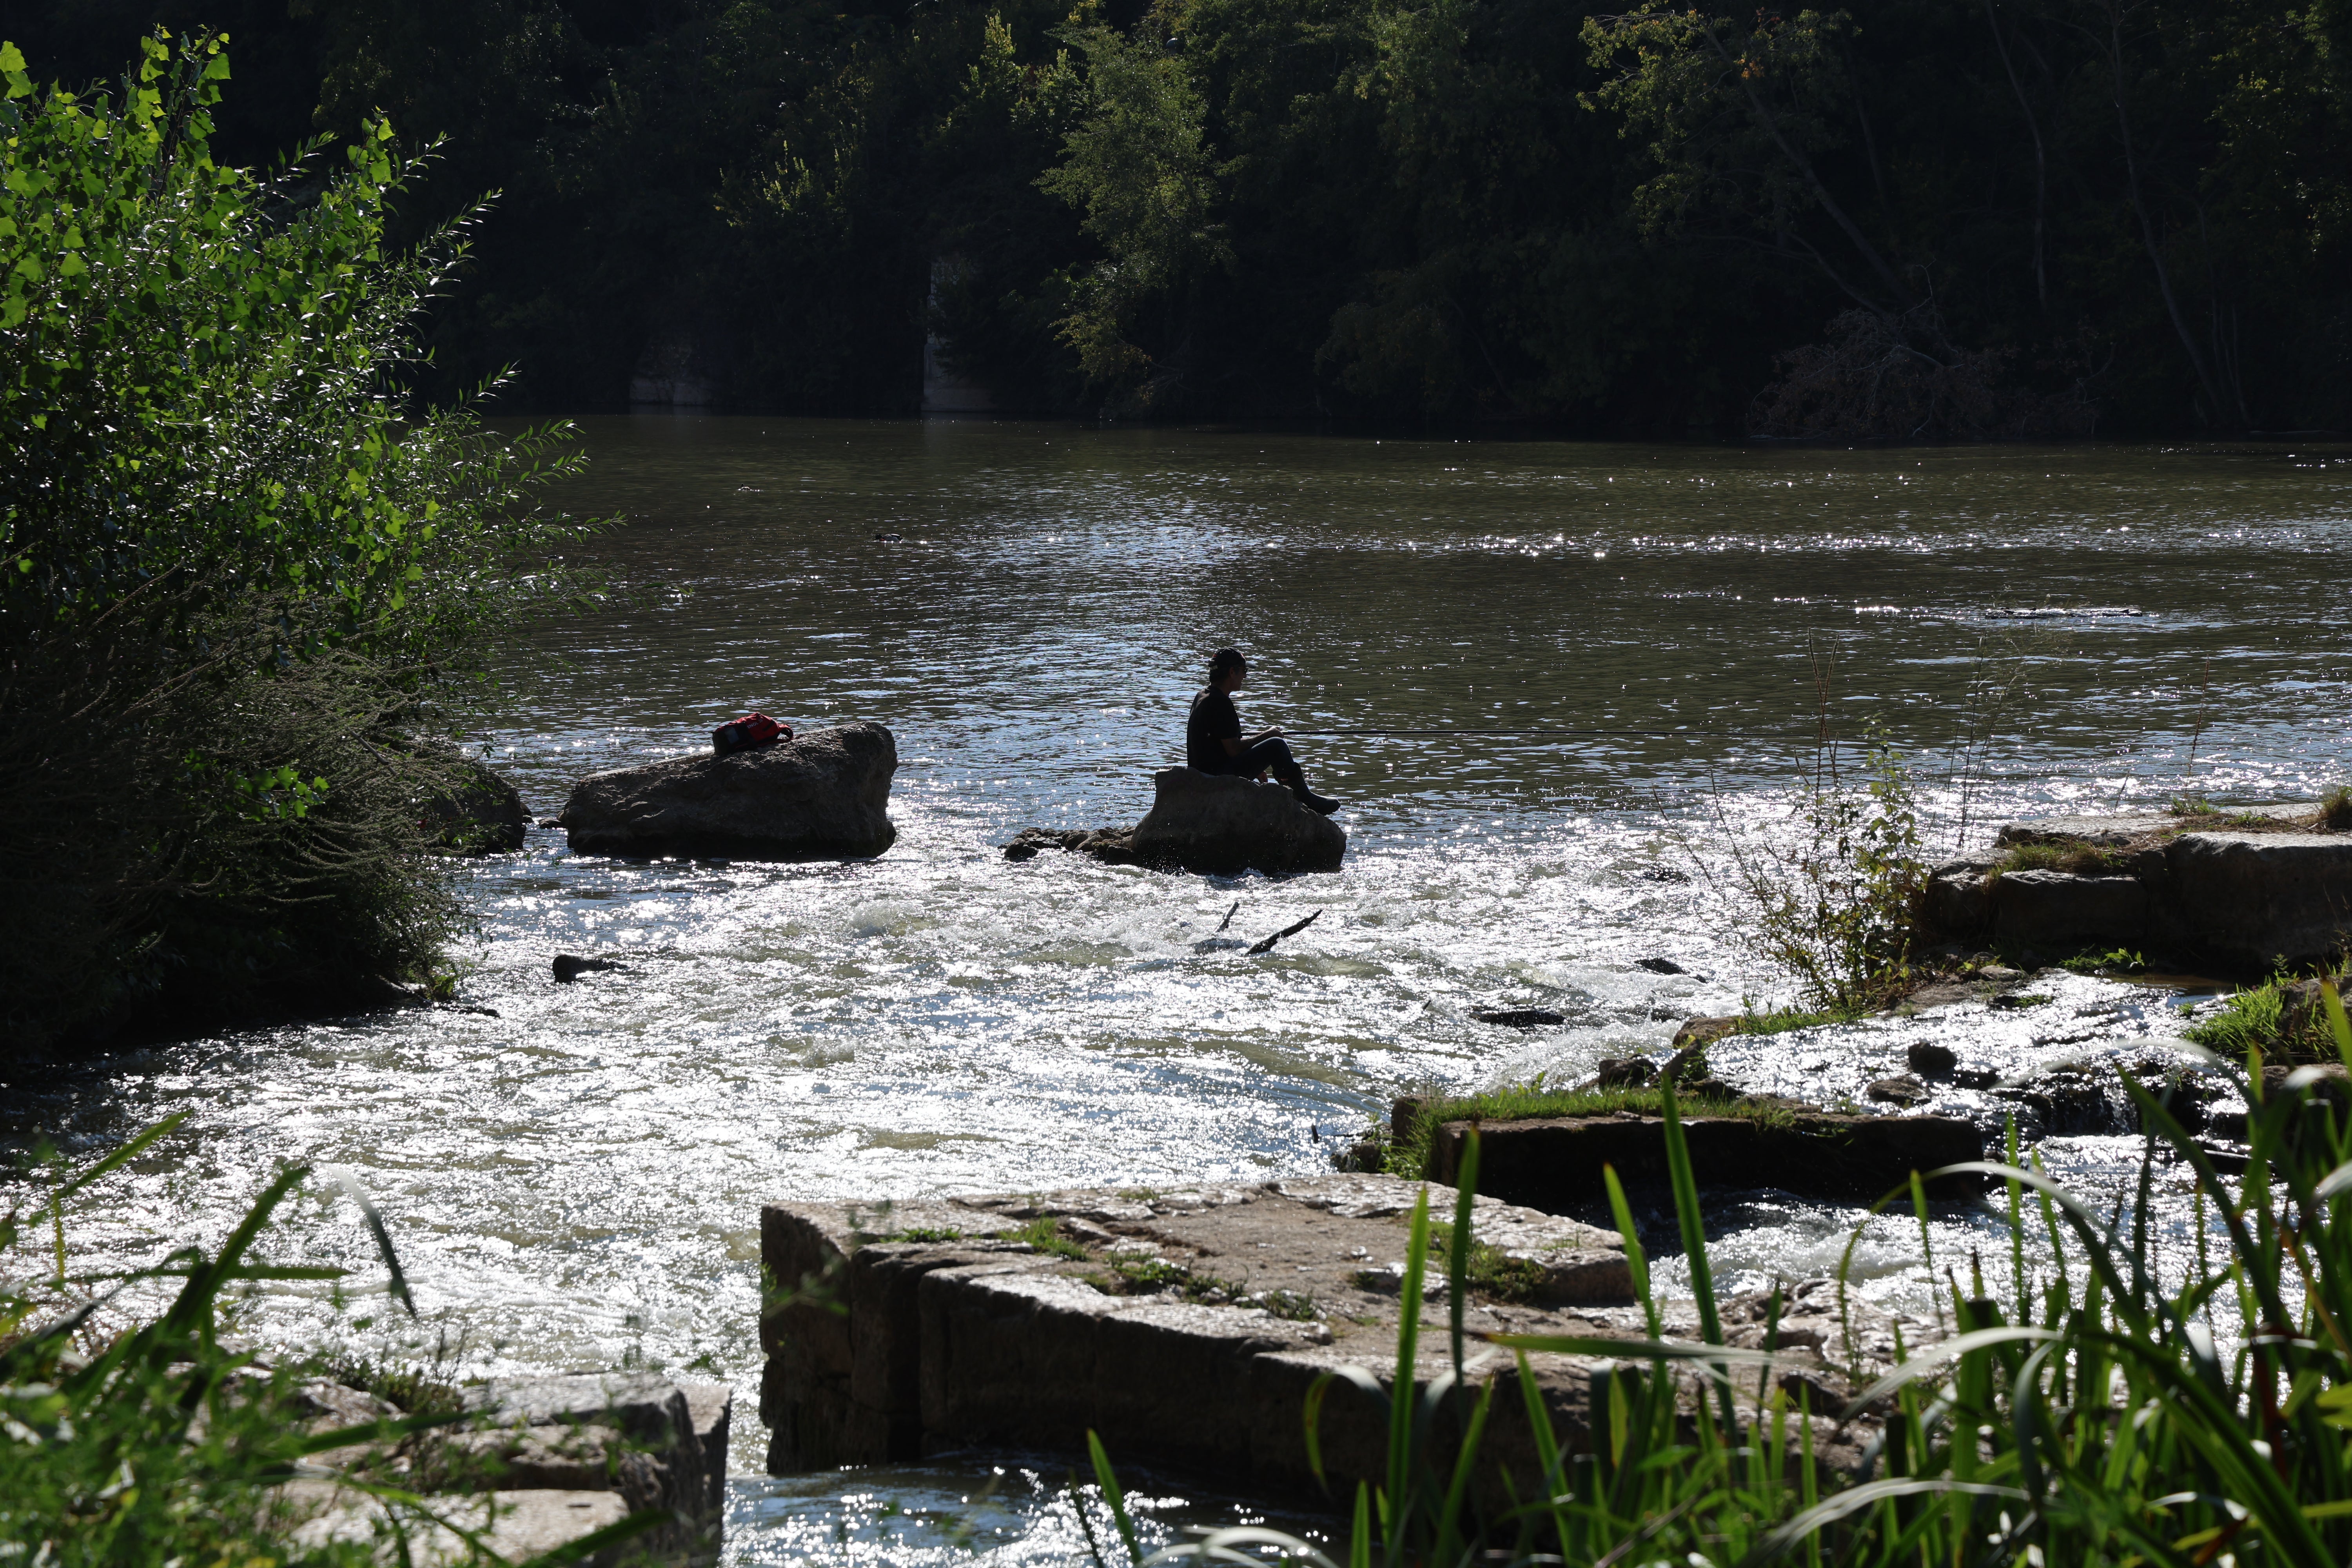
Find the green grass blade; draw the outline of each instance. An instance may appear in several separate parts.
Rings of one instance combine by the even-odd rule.
[[[1457,1164],[1455,1209],[1448,1258],[1448,1284],[1449,1341],[1452,1368],[1458,1388],[1463,1375],[1465,1338],[1464,1322],[1481,1140],[1478,1127],[1475,1123],[1467,1128]]]
[[[2343,1060],[2352,1066],[2352,1019],[2347,1017],[2336,981],[2333,976],[2322,979],[2319,987],[2329,1033]]]
[[[1682,1127],[1675,1088],[1670,1080],[1662,1084],[1661,1096],[1664,1137],[1672,1186],[1704,1339],[1710,1344],[1721,1344],[1724,1339],[1707,1258],[1703,1218],[1693,1169]],[[1738,1425],[1727,1375],[1717,1384],[1726,1441],[1736,1441]]]
[[[1401,1551],[1412,1502],[1411,1490],[1419,1330],[1429,1237],[1428,1192],[1424,1185],[1418,1194],[1410,1224],[1407,1256],[1402,1282],[1388,1436],[1386,1544],[1392,1558]]]
[[[1438,1519],[1434,1556],[1439,1561],[1451,1562],[1461,1556],[1464,1550],[1455,1533],[1479,1453],[1485,1426],[1492,1403],[1496,1384],[1490,1380],[1482,1391],[1463,1435],[1453,1474]]]
[[[193,1268],[186,1282],[160,1325],[159,1344],[193,1333],[208,1344],[212,1339],[214,1302],[228,1271],[241,1265],[243,1256],[278,1206],[309,1173],[309,1166],[299,1165],[287,1168],[249,1208],[214,1260]]]
[[[1852,1420],[1870,1405],[1911,1384],[1947,1363],[1988,1348],[2015,1343],[2046,1343],[2068,1337],[2059,1331],[2021,1324],[1971,1331],[1936,1342],[1925,1348],[1913,1350],[1901,1363],[1860,1394],[1849,1404],[1844,1418]]]
[[[1664,1137],[1673,1193],[1696,1300],[1703,1337],[1710,1343],[1721,1343],[1723,1337],[1706,1254],[1705,1232],[1696,1183],[1678,1110],[1678,1096],[1670,1081],[1661,1094]]]
[[[1564,1560],[1571,1550],[1570,1524],[1559,1500],[1567,1489],[1567,1479],[1556,1428],[1525,1352],[1515,1352],[1517,1378],[1543,1480],[1545,1508],[1552,1521]]]
[[[1646,1260],[1622,1186],[1612,1166],[1604,1164],[1602,1173],[1612,1214],[1622,1239],[1635,1298],[1644,1310],[1650,1337],[1654,1340],[1664,1338],[1662,1321],[1652,1292]]]
[[[1097,1484],[1111,1512],[1117,1530],[1128,1552],[1130,1563],[1139,1565],[1144,1558],[1121,1489],[1104,1447],[1096,1432],[1090,1427],[1087,1432],[1088,1451]]]
[[[172,1114],[142,1130],[122,1145],[98,1161],[58,1188],[55,1195],[60,1201],[74,1194],[135,1158],[156,1142],[178,1128],[191,1112],[183,1110]]]
[[[2005,1181],[2008,1223],[2011,1235],[2013,1291],[2015,1303],[2012,1320],[2021,1323],[2032,1321],[2031,1287],[2025,1263],[2022,1214],[2022,1186],[2012,1178]],[[2006,1118],[2006,1161],[2012,1168],[2021,1165],[2016,1119],[2013,1114]]]
[[[1843,1491],[1799,1515],[1771,1532],[1738,1563],[1738,1568],[1752,1568],[1782,1556],[1800,1541],[1854,1513],[1885,1501],[1908,1497],[1950,1494],[1992,1497],[2009,1500],[2025,1500],[2027,1495],[2017,1488],[1984,1483],[1961,1483],[1944,1479],[1891,1479],[1864,1484]]]
[[[340,1174],[336,1178],[338,1187],[360,1208],[379,1252],[389,1271],[391,1293],[403,1304],[412,1321],[416,1318],[417,1312],[404,1273],[382,1215],[362,1185],[354,1178]]]

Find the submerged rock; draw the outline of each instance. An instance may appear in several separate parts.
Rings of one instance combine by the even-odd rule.
[[[1907,1074],[1871,1082],[1865,1089],[1866,1097],[1873,1100],[1902,1106],[1919,1104],[1928,1098],[1928,1091],[1918,1079]]]
[[[1050,847],[1082,853],[1108,864],[1130,865],[1231,876],[1253,869],[1270,874],[1337,869],[1344,858],[1348,837],[1336,824],[1301,805],[1285,786],[1235,776],[1205,774],[1179,765],[1157,773],[1153,808],[1134,827],[1086,830],[1024,829],[1004,847],[1005,858],[1022,862]]]
[[[719,756],[694,755],[593,774],[577,784],[560,818],[574,850],[627,856],[686,854],[780,860],[852,858],[881,855],[895,840],[896,833],[886,808],[897,761],[894,737],[886,727],[866,721],[814,731],[772,746]]]
[[[1949,1078],[1958,1067],[1958,1057],[1949,1047],[1930,1041],[1919,1041],[1911,1045],[1906,1051],[1906,1065],[1916,1074],[1929,1078]]]

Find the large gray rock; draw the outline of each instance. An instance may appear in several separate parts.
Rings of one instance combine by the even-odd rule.
[[[2165,848],[2171,884],[2170,916],[2185,945],[2249,969],[2263,970],[2280,962],[2317,958],[2347,951],[2352,928],[2352,836],[2339,834],[2200,832],[2181,836]]]
[[[1237,776],[1207,774],[1176,765],[1155,774],[1155,804],[1131,834],[1130,851],[1139,862],[1212,874],[1235,874],[1249,868],[1270,873],[1338,869],[1344,857],[1348,837],[1334,822],[1300,805],[1286,786]]]
[[[719,756],[688,756],[593,774],[577,784],[560,818],[574,850],[617,855],[696,854],[777,860],[849,858],[880,855],[897,837],[886,807],[897,761],[894,737],[883,725],[861,721],[819,730],[772,747]]]
[[[2057,870],[2031,869],[2004,872],[1990,889],[1995,937],[2007,945],[2063,956],[2089,947],[2139,947],[2147,938],[2150,900],[2147,888],[2135,876],[2079,875]]]

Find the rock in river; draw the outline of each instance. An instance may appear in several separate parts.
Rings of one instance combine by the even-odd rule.
[[[469,758],[456,756],[449,758],[453,773],[448,792],[425,802],[422,821],[444,848],[476,856],[520,850],[530,820],[515,786],[488,766]]]
[[[1269,874],[1338,869],[1344,857],[1348,837],[1336,824],[1299,805],[1286,786],[1234,776],[1205,774],[1181,765],[1160,770],[1155,776],[1155,804],[1132,829],[1104,827],[1093,831],[1026,828],[1004,847],[1007,859],[1025,861],[1049,847],[1082,853],[1103,862],[1228,876],[1253,869]]]
[[[692,854],[781,860],[863,858],[884,853],[897,837],[886,807],[897,762],[894,737],[887,728],[871,722],[854,722],[813,731],[778,745],[720,756],[693,755],[593,774],[577,784],[560,819],[575,851],[631,856]]]
[[[1156,803],[1133,830],[1132,849],[1144,864],[1178,866],[1195,873],[1234,874],[1249,868],[1269,873],[1338,869],[1346,850],[1347,836],[1336,824],[1301,805],[1286,786],[1228,775],[1212,775],[1177,765],[1155,774]]]

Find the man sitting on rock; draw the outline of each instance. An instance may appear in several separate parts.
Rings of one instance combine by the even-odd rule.
[[[1200,773],[1264,778],[1271,771],[1306,807],[1328,816],[1339,805],[1310,791],[1279,730],[1269,730],[1244,741],[1239,715],[1230,694],[1244,686],[1248,665],[1238,650],[1226,647],[1212,656],[1208,687],[1193,700],[1187,724],[1187,764]]]

